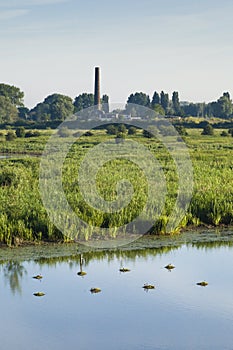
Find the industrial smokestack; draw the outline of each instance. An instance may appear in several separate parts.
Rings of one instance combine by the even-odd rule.
[[[94,95],[94,103],[96,107],[97,110],[101,110],[101,106],[100,93],[100,69],[99,67],[95,67],[95,78]]]

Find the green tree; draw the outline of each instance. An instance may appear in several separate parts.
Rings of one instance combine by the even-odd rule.
[[[132,94],[128,97],[127,104],[131,103],[132,104],[136,104],[147,107],[150,107],[150,97],[146,94],[142,92],[137,92],[133,94]]]
[[[107,95],[103,95],[102,98],[102,102],[103,106],[102,104],[102,109],[105,113],[109,113],[109,96]]]
[[[29,118],[30,110],[26,107],[19,107],[18,110],[18,116],[20,119],[27,120]]]
[[[191,103],[189,103],[187,104],[183,106],[182,106],[184,113],[185,116],[197,116],[198,111],[197,113],[198,107],[197,109],[197,104]]]
[[[18,117],[18,111],[16,107],[11,102],[9,98],[4,96],[0,96],[0,124],[3,123],[12,123],[16,121]]]
[[[165,114],[165,111],[163,107],[159,104],[155,104],[153,108],[156,114],[162,116],[166,115]]]
[[[232,115],[233,111],[233,107],[232,100],[230,98],[230,94],[227,92],[225,92],[217,101],[220,107],[220,116],[224,118],[227,118]]]
[[[216,117],[225,118],[229,118],[233,113],[233,106],[231,98],[230,100],[230,95],[228,92],[224,92],[222,96],[216,101],[211,103],[210,105],[213,116]]]
[[[45,98],[44,102],[38,104],[35,108],[30,111],[30,115],[32,119],[37,121],[42,122],[50,120],[54,120],[61,121],[72,115],[74,112],[74,106],[71,98],[67,96],[59,94],[53,94]]]
[[[77,112],[90,107],[94,106],[94,95],[91,93],[82,93],[76,97],[74,102],[75,112]]]
[[[2,96],[7,98],[10,100],[11,104],[17,107],[23,106],[23,102],[24,94],[19,88],[11,85],[1,83],[0,86],[0,96]]]
[[[156,105],[160,105],[160,95],[155,91],[153,95],[151,105],[152,109],[154,109]]]
[[[132,117],[136,117],[147,118],[149,113],[148,107],[149,109],[151,105],[150,102],[150,97],[144,93],[142,92],[136,92],[135,94],[131,94],[128,98],[126,106],[126,113],[130,114]],[[146,107],[148,108],[143,108],[140,106]]]
[[[169,96],[166,92],[165,94],[164,91],[161,91],[160,97],[161,103],[162,106],[165,111],[165,113],[166,113],[169,106]]]
[[[179,95],[177,91],[174,91],[172,97],[172,107],[174,111],[175,115],[180,115],[181,110],[180,106]]]

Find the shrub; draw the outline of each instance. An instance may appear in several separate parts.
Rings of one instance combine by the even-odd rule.
[[[6,135],[6,140],[9,141],[13,141],[16,137],[15,132],[13,130],[9,130],[7,134]]]
[[[229,135],[228,132],[226,132],[225,130],[221,132],[223,133],[219,134],[224,137],[227,137]]]
[[[58,134],[60,137],[70,137],[72,134],[71,130],[66,127],[61,127],[63,128],[59,129]]]
[[[90,131],[88,131],[82,136],[87,136],[87,137],[95,135]]]
[[[41,135],[39,131],[35,130],[34,131],[32,130],[29,131],[25,133],[25,138],[33,137],[37,137]]]
[[[116,126],[112,125],[108,125],[106,128],[107,134],[112,135],[117,135],[118,130]]]
[[[149,131],[144,129],[143,132],[143,136],[146,138],[153,138],[154,135],[152,135],[154,134]]]
[[[137,132],[137,128],[136,128],[132,126],[130,127],[129,127],[128,131],[128,135],[135,135]]]
[[[24,138],[25,136],[25,128],[22,126],[21,126],[17,128],[16,131],[16,136],[20,138]]]
[[[178,133],[182,136],[188,136],[188,134],[186,130],[183,126],[177,126],[175,127]]]
[[[208,124],[203,128],[202,135],[214,135],[214,131],[213,127],[209,124]]]
[[[127,131],[127,129],[125,125],[124,124],[120,124],[118,127],[118,132],[123,133],[125,134]]]
[[[118,132],[116,137],[115,140],[116,143],[120,143],[124,142],[125,138],[125,133],[121,132]]]

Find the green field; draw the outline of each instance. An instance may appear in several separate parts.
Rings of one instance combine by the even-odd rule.
[[[52,131],[46,130],[40,132],[41,136],[26,138],[18,138],[12,141],[5,141],[4,130],[0,138],[0,153],[14,156],[7,159],[1,159],[0,178],[0,198],[1,202],[0,223],[0,242],[10,245],[25,242],[56,241],[70,241],[69,235],[64,236],[50,221],[41,199],[39,189],[39,176],[40,156]],[[205,225],[212,226],[233,224],[233,140],[231,136],[225,137],[220,136],[222,130],[215,130],[215,136],[207,136],[201,135],[201,129],[188,129],[188,135],[184,139],[188,147],[192,161],[194,174],[194,189],[192,199],[186,215],[175,229],[174,233],[185,227]],[[80,163],[85,157],[89,150],[100,143],[115,138],[106,134],[105,130],[95,131],[93,136],[81,136],[73,146],[67,156],[62,169],[64,190],[68,201],[71,207],[78,216],[93,226],[109,229],[110,234],[114,237],[114,228],[124,225],[133,220],[142,210],[147,200],[147,180],[141,169],[130,161],[119,159],[112,160],[104,165],[98,172],[96,180],[99,193],[105,200],[111,201],[116,199],[116,184],[124,178],[131,182],[134,190],[134,194],[131,201],[127,207],[115,213],[107,213],[93,208],[86,203],[80,192],[77,182],[77,175]],[[169,218],[176,201],[178,188],[176,167],[172,158],[163,145],[156,139],[143,137],[143,133],[139,132],[135,135],[125,137],[142,144],[150,150],[160,162],[166,179],[167,191],[165,206],[150,232],[154,234],[163,234],[170,233],[166,229]],[[77,230],[77,240],[88,240],[95,234],[95,230]],[[152,217],[156,209],[152,206],[147,209]]]

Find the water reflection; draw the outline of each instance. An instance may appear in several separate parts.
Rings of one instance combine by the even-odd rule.
[[[169,246],[158,246],[158,241],[156,241],[157,247],[143,248],[143,246],[138,249],[126,250],[122,249],[114,250],[93,250],[80,253],[76,248],[76,254],[69,255],[68,253],[67,246],[62,256],[62,248],[58,256],[49,257],[49,251],[47,251],[50,247],[46,247],[46,257],[41,257],[34,259],[32,258],[35,247],[31,247],[32,251],[28,250],[28,259],[25,258],[21,261],[19,260],[18,255],[14,254],[16,260],[1,260],[0,264],[2,268],[5,281],[10,287],[12,294],[22,294],[22,280],[25,275],[27,275],[27,270],[23,263],[26,261],[34,261],[38,269],[45,267],[51,267],[55,268],[60,266],[63,263],[68,264],[70,270],[76,269],[78,276],[85,276],[86,274],[85,270],[89,267],[92,262],[99,262],[104,261],[109,263],[115,260],[119,261],[119,266],[123,266],[122,263],[126,259],[133,263],[142,258],[146,260],[152,258],[150,257],[162,256],[178,250],[184,245],[188,248],[196,248],[199,250],[209,250],[224,247],[233,247],[232,235],[227,238],[225,237],[218,237],[218,241],[216,238],[212,241],[206,241],[206,237],[203,237],[204,241],[200,240],[179,244],[175,241],[173,245],[171,240]],[[69,246],[73,249],[73,245]],[[16,248],[20,250],[22,248]]]
[[[21,279],[22,281],[23,276],[27,274],[27,270],[25,268],[22,263],[15,261],[9,261],[3,265],[3,270],[4,278],[7,284],[9,284],[12,294],[14,295],[17,293],[22,294]]]
[[[43,349],[48,350],[52,349],[61,350],[69,348],[104,350],[135,349],[166,349],[179,350],[190,349],[211,350],[232,348],[233,318],[233,300],[232,295],[233,285],[232,258],[233,252],[231,238],[227,242],[219,236],[215,236],[215,242],[190,242],[182,243],[170,240],[169,245],[161,247],[161,241],[149,240],[146,249],[140,243],[140,249],[104,251],[81,251],[77,245],[41,246],[26,248],[27,256],[24,248],[1,250],[1,269],[0,278],[7,283],[6,287],[0,280],[1,304],[1,313],[5,316],[0,319],[1,339],[1,348],[5,350]],[[121,264],[131,270],[128,274],[120,273],[119,268]],[[164,267],[170,262],[176,267],[170,274]],[[199,287],[196,283],[207,280],[210,284],[205,288]],[[77,276],[78,271],[86,271],[87,275],[84,279]],[[43,276],[43,280],[32,279],[38,272]],[[101,288],[101,293],[90,294],[95,288]],[[46,295],[42,298],[33,297],[42,293]]]

